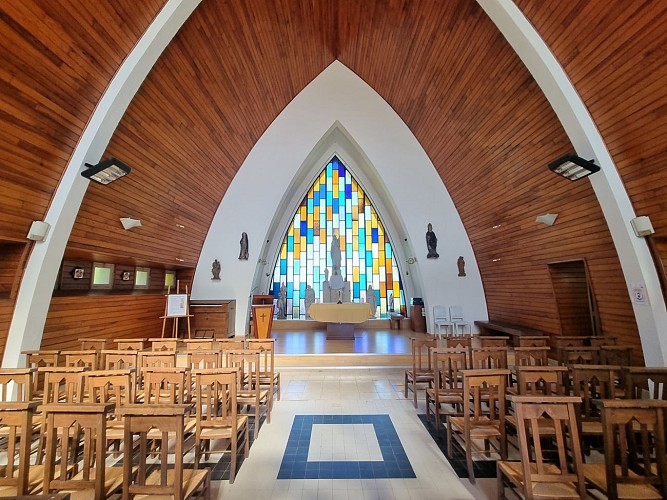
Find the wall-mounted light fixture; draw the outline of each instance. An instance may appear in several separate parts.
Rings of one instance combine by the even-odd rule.
[[[120,221],[122,225],[125,230],[128,230],[135,227],[142,227],[142,225],[141,220],[128,217],[121,217]]]
[[[130,173],[131,169],[128,165],[115,158],[110,158],[95,165],[93,165],[86,163],[85,165],[87,169],[81,172],[82,176],[89,179],[104,185],[108,184]]]
[[[537,216],[536,218],[536,222],[551,226],[555,223],[555,221],[558,216],[558,214],[554,214],[548,213],[550,214],[545,214]]]
[[[568,154],[548,164],[549,169],[562,176],[572,181],[580,179],[599,171],[600,167],[596,165],[593,161],[586,160],[574,154]]]
[[[47,223],[42,221],[33,221],[27,235],[27,238],[33,241],[41,242],[45,240],[49,230],[51,226]]]
[[[649,236],[655,233],[655,231],[650,220],[648,216],[642,216],[631,219],[631,223],[633,230],[637,237],[644,237]]]

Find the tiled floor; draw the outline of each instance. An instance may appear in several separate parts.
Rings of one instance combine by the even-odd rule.
[[[281,369],[283,396],[281,401],[275,403],[270,424],[264,423],[248,458],[240,469],[232,486],[226,481],[213,481],[214,497],[229,499],[421,499],[474,499],[495,497],[495,479],[478,479],[476,487],[458,477],[418,417],[425,409],[414,409],[411,400],[405,400],[402,393],[403,369],[334,369]],[[298,457],[304,473],[294,474],[296,459],[285,463],[285,457]],[[291,462],[289,478],[280,479],[288,469],[282,466]],[[402,475],[410,467],[414,477]]]

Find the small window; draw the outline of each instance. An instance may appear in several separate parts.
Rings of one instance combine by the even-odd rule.
[[[165,273],[164,287],[167,288],[174,287],[176,280],[176,275],[175,271],[172,271],[166,270]]]
[[[92,279],[91,289],[111,289],[113,285],[114,264],[100,263],[93,263],[93,281]]]
[[[145,289],[149,288],[150,280],[150,268],[141,268],[137,267],[135,271],[135,282],[134,289]]]

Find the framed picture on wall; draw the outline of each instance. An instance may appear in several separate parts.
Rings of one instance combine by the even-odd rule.
[[[124,271],[121,276],[122,281],[128,281],[131,279],[131,275],[130,271]]]
[[[73,279],[83,279],[84,277],[84,268],[81,268],[77,267],[72,270],[72,275]]]

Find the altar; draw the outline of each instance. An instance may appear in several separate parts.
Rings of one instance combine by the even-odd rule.
[[[337,339],[354,340],[354,325],[364,322],[373,317],[373,312],[369,303],[345,303],[341,304],[331,303],[317,303],[311,305],[308,310],[309,316],[315,320],[327,323],[327,339]]]

